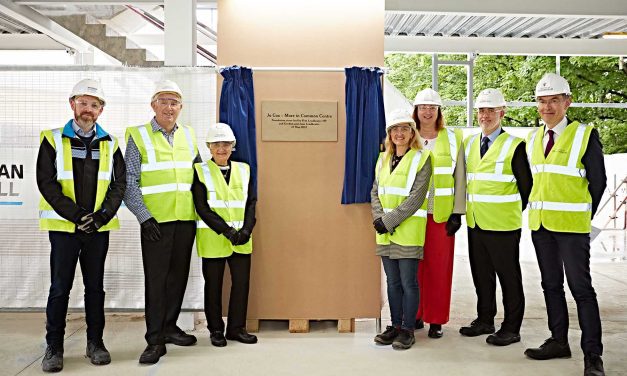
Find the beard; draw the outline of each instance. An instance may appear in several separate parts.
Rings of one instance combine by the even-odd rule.
[[[75,113],[75,118],[77,122],[78,123],[83,126],[92,126],[96,122],[97,118],[93,113],[88,111],[85,111],[81,113]]]

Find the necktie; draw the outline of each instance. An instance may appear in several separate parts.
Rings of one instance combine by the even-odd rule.
[[[544,152],[545,157],[547,157],[552,148],[554,144],[554,131],[552,130],[548,130],[547,132],[549,137],[545,150],[545,154]]]
[[[489,138],[486,136],[482,138],[480,150],[480,155],[482,159],[488,149]]]

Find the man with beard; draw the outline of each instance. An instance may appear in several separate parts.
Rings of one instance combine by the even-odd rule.
[[[46,311],[46,336],[47,348],[42,363],[42,370],[48,372],[60,372],[63,368],[63,344],[70,291],[72,287],[77,262],[80,262],[85,288],[85,307],[87,327],[87,342],[86,355],[94,365],[110,364],[110,355],[103,342],[105,293],[103,288],[104,266],[109,244],[109,231],[120,227],[115,215],[122,201],[126,185],[125,163],[116,138],[104,131],[96,121],[105,107],[105,98],[100,82],[92,79],[83,79],[75,85],[68,100],[75,116],[62,127],[41,132],[36,174],[38,187],[42,196],[39,207],[40,229],[48,231],[51,245],[50,263],[51,269],[51,282]]]

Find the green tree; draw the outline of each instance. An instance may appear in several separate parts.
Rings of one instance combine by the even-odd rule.
[[[479,55],[475,61],[473,83],[474,94],[486,88],[493,87],[501,89],[506,99],[510,101],[533,102],[535,86],[544,73],[555,71],[555,57],[527,56]],[[561,57],[560,64],[560,72],[569,81],[573,95],[573,102],[588,103],[627,103],[627,72],[619,68],[618,57]],[[604,151],[609,154],[627,152],[627,110],[616,108],[571,107],[567,112],[570,119],[594,125],[599,130],[604,147]],[[411,101],[418,91],[431,86],[431,77],[432,63],[431,55],[419,54],[390,54],[385,57],[386,66],[391,70],[386,77]],[[465,67],[455,66],[441,66],[438,72],[439,92],[444,100],[466,100],[466,74]],[[507,112],[503,123],[509,126],[538,126],[539,116],[535,107],[510,107]],[[446,123],[453,125],[466,125],[466,107],[456,106],[449,106],[445,112]],[[440,60],[466,60],[464,55],[437,55]]]

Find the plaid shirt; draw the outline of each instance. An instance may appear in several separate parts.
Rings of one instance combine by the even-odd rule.
[[[141,170],[141,154],[132,137],[129,137],[127,144],[125,156],[127,180],[127,188],[124,197],[124,201],[129,210],[137,217],[139,223],[142,223],[152,217],[143,200],[143,196],[141,192],[140,184]],[[171,146],[173,145],[174,135],[178,128],[177,123],[169,134],[157,123],[155,117],[150,121],[153,132],[160,131]],[[193,162],[196,163],[202,162],[200,155],[198,153]]]

